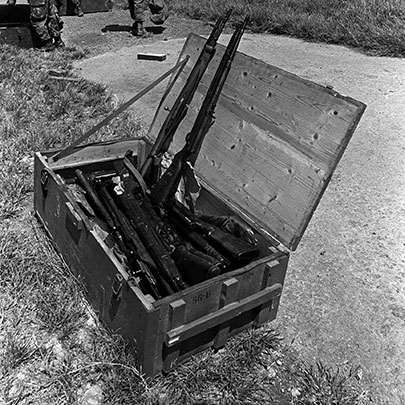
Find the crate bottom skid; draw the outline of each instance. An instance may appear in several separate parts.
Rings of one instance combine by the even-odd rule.
[[[289,258],[289,251],[295,249],[365,108],[362,103],[243,54],[237,54],[216,109],[216,121],[208,133],[195,166],[195,171],[203,186],[198,202],[199,209],[209,214],[238,216],[255,230],[260,246],[260,257],[248,265],[204,281],[156,301],[139,289],[113,250],[110,237],[85,210],[69,187],[75,176],[75,169],[80,168],[85,173],[121,170],[126,151],[131,151],[135,165],[140,166],[199,54],[206,39],[190,34],[179,58],[190,57],[184,70],[177,78],[161,102],[146,138],[77,147],[71,155],[52,162],[51,153],[37,153],[35,157],[34,196],[35,211],[69,267],[83,281],[90,302],[105,325],[136,343],[142,371],[150,376],[169,370],[173,365],[208,347],[221,348],[228,338],[244,329],[273,320],[276,316]],[[223,45],[218,45],[216,54],[203,77],[187,114],[177,131],[171,152],[179,151],[194,121],[224,50]]]

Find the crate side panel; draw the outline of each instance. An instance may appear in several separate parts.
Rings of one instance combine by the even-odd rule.
[[[161,306],[160,325],[161,334],[159,334],[157,348],[161,347],[161,358],[154,358],[158,368],[162,367],[166,371],[177,363],[186,359],[193,354],[212,346],[219,348],[225,344],[228,337],[250,327],[258,325],[275,318],[277,311],[280,291],[278,295],[252,308],[247,304],[245,308],[242,304],[235,317],[224,322],[220,321],[219,311],[230,305],[238,304],[248,300],[256,294],[269,287],[282,286],[287,268],[288,254],[282,254],[275,259],[265,263],[261,263],[237,274],[233,273],[219,280],[213,280],[211,290],[218,294],[210,303],[216,302],[217,306],[212,305],[213,309],[203,311],[200,309],[194,312],[192,307],[199,304],[199,299],[204,303],[207,298],[204,294],[208,289],[200,289],[196,286],[195,291],[182,293],[180,297],[176,297],[175,305],[182,301],[185,303],[184,320],[173,324],[171,313],[170,303]],[[193,324],[193,321],[199,321],[202,317],[212,319],[209,323],[210,327],[204,328],[200,331],[174,345],[169,345],[166,337],[168,332],[177,328]],[[199,297],[196,303],[195,297]],[[196,313],[199,316],[191,316]]]
[[[157,368],[155,364],[155,358],[158,347],[157,347],[159,332],[159,310],[154,310],[150,311],[146,310],[142,303],[134,292],[134,284],[130,279],[124,286],[119,298],[117,311],[109,325],[110,329],[126,338],[131,343],[136,345],[137,358],[142,371],[148,375],[154,375],[162,369]]]
[[[96,241],[91,232],[85,229],[79,230],[69,221],[66,206],[67,200],[65,195],[60,191],[58,186],[52,179],[48,180],[46,197],[36,201],[36,211],[56,247],[69,267],[83,284],[87,296],[90,303],[95,309],[98,315],[103,322],[109,323],[110,319],[108,312],[108,303],[111,297],[111,286],[114,274],[116,270],[114,265],[105,255],[97,240]]]
[[[139,361],[145,371],[150,374],[154,372],[152,359],[155,353],[156,339],[159,328],[158,310],[148,310],[134,291],[135,286],[132,281],[124,282],[117,295],[113,291],[115,276],[120,272],[113,261],[106,253],[95,235],[85,227],[80,230],[70,221],[70,214],[66,209],[66,205],[69,201],[63,188],[55,182],[55,178],[51,175],[46,183],[45,193],[41,184],[41,171],[47,169],[37,154],[35,158],[34,193],[34,207],[37,215],[43,223],[55,246],[71,270],[83,284],[86,296],[101,321],[112,330],[120,334],[128,340],[136,343]]]
[[[40,168],[35,173],[35,210],[44,225],[54,244],[70,268],[83,284],[90,304],[95,308],[103,322],[110,325],[112,318],[109,313],[109,304],[111,300],[111,288],[113,279],[118,270],[93,234],[86,226],[74,223],[67,205],[71,203],[61,186],[55,182],[54,178],[51,174],[46,183],[46,192],[44,193],[41,184]]]

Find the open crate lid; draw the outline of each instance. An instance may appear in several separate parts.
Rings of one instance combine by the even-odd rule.
[[[320,199],[366,107],[363,103],[340,95],[334,91],[304,79],[239,52],[235,59],[215,112],[216,120],[206,137],[195,169],[199,178],[232,206],[255,222],[258,227],[269,233],[289,249],[295,250]],[[179,58],[189,55],[190,60],[157,111],[148,136],[154,141],[163,122],[188,76],[205,42],[203,37],[190,33]],[[223,45],[218,45],[216,54],[202,80],[186,117],[177,131],[171,150],[175,152],[184,145],[185,136],[191,128],[206,92],[225,49]]]

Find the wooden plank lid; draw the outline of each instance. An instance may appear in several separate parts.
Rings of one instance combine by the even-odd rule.
[[[363,103],[340,95],[328,88],[321,86],[241,53],[238,53],[216,109],[216,120],[206,137],[196,167],[197,175],[221,197],[256,223],[258,227],[270,234],[291,250],[295,250],[340,158],[344,151],[366,107]],[[199,54],[205,41],[202,37],[190,34],[179,58],[190,55],[190,60],[180,77],[160,106],[150,129],[149,138],[155,139],[162,124]],[[188,113],[176,134],[171,150],[175,152],[183,146],[185,137],[191,128],[225,48],[219,45],[215,56],[201,82]]]

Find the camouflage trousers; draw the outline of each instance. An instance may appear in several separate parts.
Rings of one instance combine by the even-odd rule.
[[[30,10],[30,19],[33,31],[41,42],[46,42],[54,38],[60,37],[62,31],[63,23],[58,13],[58,10],[55,4],[54,0],[29,0]]]
[[[70,3],[74,5],[76,7],[81,7],[81,0],[70,0]],[[54,0],[56,6],[59,11],[62,6],[63,4],[63,1],[61,0]]]
[[[145,13],[148,7],[152,15],[150,20],[155,24],[163,24],[168,16],[167,7],[163,0],[128,0],[129,9],[132,19],[136,22],[145,22]]]

